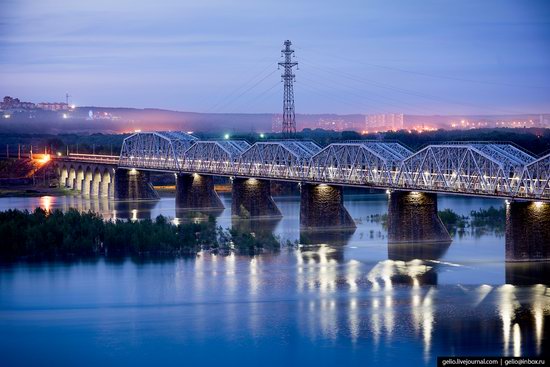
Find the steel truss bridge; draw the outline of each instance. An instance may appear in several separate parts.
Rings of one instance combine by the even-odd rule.
[[[69,155],[66,159],[82,162],[110,164],[126,169],[241,177],[374,188],[390,190],[399,190],[444,193],[536,201],[550,201],[550,154],[540,157],[536,157],[508,143],[478,142],[445,143],[431,145],[414,152],[397,142],[365,141],[355,141],[331,144],[323,148],[310,141],[285,140],[281,141],[261,141],[251,145],[243,140],[199,140],[193,136],[182,132],[142,132],[131,135],[124,140],[120,156],[81,155]]]

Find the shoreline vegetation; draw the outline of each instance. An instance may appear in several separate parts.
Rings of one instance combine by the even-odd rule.
[[[497,235],[501,235],[505,233],[506,217],[506,211],[505,207],[496,208],[491,206],[487,209],[472,210],[469,216],[460,215],[448,208],[438,212],[439,217],[451,235],[457,234],[462,237],[468,228],[472,229],[472,234],[478,237],[484,234],[491,232]],[[371,222],[381,224],[384,229],[387,229],[387,214],[373,214],[368,218]]]
[[[505,233],[506,219],[506,208],[504,207],[496,208],[491,206],[487,209],[472,210],[469,217],[460,215],[456,213],[451,209],[446,209],[442,211],[438,211],[438,214],[443,223],[451,235],[457,234],[460,236],[464,235],[466,228],[471,228],[474,235],[478,237],[486,233],[491,232],[497,235],[502,235]]]
[[[92,212],[82,213],[74,209],[64,212],[58,210],[48,211],[37,207],[33,212],[16,210],[0,211],[0,261],[65,258],[89,258],[99,256],[114,257],[137,256],[194,256],[203,249],[215,253],[227,254],[231,252],[253,255],[267,251],[278,252],[282,245],[281,240],[271,233],[257,232],[246,232],[235,229],[225,229],[216,226],[215,219],[210,216],[207,221],[197,222],[191,221],[177,225],[173,224],[165,217],[160,215],[154,220],[147,219],[136,221],[126,220],[106,221],[98,214]]]
[[[174,224],[166,217],[159,215],[155,220],[147,219],[137,221],[127,220],[105,221],[101,215],[91,212],[82,213],[75,209],[64,212],[59,210],[49,211],[37,207],[34,211],[8,210],[0,213],[0,262],[23,260],[68,258],[116,257],[167,256],[195,256],[201,251],[208,251],[225,255],[233,252],[237,254],[257,255],[266,252],[278,252],[284,246],[296,246],[288,241],[284,243],[269,231],[250,232],[236,228],[226,229],[216,225],[214,217],[210,216],[207,220],[198,222],[190,220],[180,224]],[[505,208],[491,208],[471,211],[470,217],[462,216],[449,209],[437,212],[443,223],[452,235],[464,235],[467,228],[472,228],[472,235],[479,236],[491,231],[497,234],[503,234],[505,230],[506,213]],[[387,214],[371,216],[370,220],[387,228]]]

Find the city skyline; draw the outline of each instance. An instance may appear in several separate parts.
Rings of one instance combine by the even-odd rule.
[[[550,8],[544,1],[522,2],[515,1],[459,2],[442,5],[434,1],[411,4],[403,1],[391,4],[351,1],[338,7],[304,1],[295,3],[290,11],[280,2],[255,3],[244,1],[229,5],[216,0],[192,4],[165,0],[152,4],[135,4],[125,1],[113,4],[102,1],[81,4],[50,0],[39,3],[3,0],[5,10],[0,17],[0,77],[3,81],[0,94],[19,96],[22,100],[60,101],[68,90],[76,105],[171,109],[176,111],[239,113],[278,113],[282,107],[282,85],[277,64],[284,39],[292,39],[299,65],[295,89],[297,113],[319,113],[494,114],[545,113],[549,112],[550,52],[547,42],[550,36]]]

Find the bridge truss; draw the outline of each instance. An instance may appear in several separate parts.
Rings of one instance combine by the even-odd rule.
[[[166,171],[285,180],[290,181],[359,186],[387,189],[453,193],[458,194],[550,201],[550,154],[538,159],[510,144],[473,142],[449,143],[430,145],[414,153],[399,143],[373,141],[360,141],[330,144],[323,149],[313,142],[289,140],[281,141],[262,141],[251,145],[241,140],[227,140],[201,141],[190,135],[179,132],[149,132],[134,134],[125,139],[118,164],[120,168],[131,168],[158,171]]]

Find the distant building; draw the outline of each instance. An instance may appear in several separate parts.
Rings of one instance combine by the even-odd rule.
[[[52,102],[54,103],[46,102],[36,104],[37,108],[50,111],[64,111],[69,110],[69,107],[67,103],[59,102]]]
[[[400,113],[391,113],[387,114],[372,114],[366,115],[365,120],[365,126],[366,130],[375,128],[380,130],[384,129],[389,130],[400,130],[404,128],[404,114]]]
[[[282,115],[277,115],[272,118],[272,124],[271,131],[274,133],[278,133],[282,132]]]
[[[5,96],[0,104],[0,109],[5,110],[28,110],[33,109],[36,107],[34,103],[28,102],[23,102],[21,101],[17,98],[13,98],[9,96]]]
[[[351,131],[357,129],[354,125],[353,121],[342,117],[330,117],[328,118],[319,118],[317,122],[315,127],[321,129],[337,131]]]

